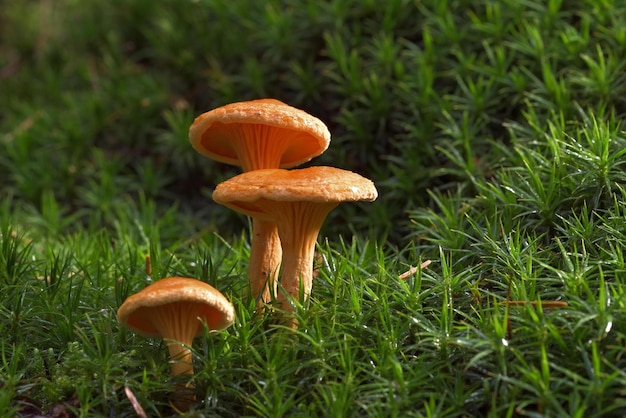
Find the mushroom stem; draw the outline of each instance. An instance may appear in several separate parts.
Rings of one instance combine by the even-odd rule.
[[[257,302],[257,308],[262,307],[263,303],[270,303],[272,296],[276,294],[276,277],[281,261],[282,251],[277,226],[274,222],[253,218],[249,268],[248,273],[250,290],[252,296]]]
[[[312,288],[314,255],[317,238],[323,222],[330,211],[337,206],[336,202],[323,203],[307,202],[293,202],[293,204],[285,206],[279,204],[275,205],[276,220],[283,252],[281,284],[282,290],[277,293],[277,306],[285,312],[293,312],[292,304],[288,300],[289,296],[305,302],[309,296]]]
[[[192,354],[188,346],[179,342],[170,340],[166,340],[170,356],[171,364],[171,370],[172,376],[187,375],[193,375]],[[174,388],[169,397],[171,403],[174,408],[182,412],[187,411],[192,404],[196,401],[195,390],[195,384],[191,381],[184,383],[175,383]]]
[[[187,344],[184,344],[177,341],[168,340],[166,342],[170,356],[171,366],[171,374],[174,376],[184,374],[192,375],[193,373],[192,354]]]
[[[187,375],[193,375],[193,360],[190,348],[194,338],[202,324],[199,319],[200,311],[200,304],[191,302],[187,304],[176,304],[166,305],[160,310],[154,312],[153,320],[156,328],[160,331],[167,346],[170,355],[171,369],[172,376]],[[176,384],[170,396],[170,400],[173,406],[180,411],[186,411],[195,401],[195,384],[190,381],[184,384]]]

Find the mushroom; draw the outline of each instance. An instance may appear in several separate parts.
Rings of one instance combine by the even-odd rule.
[[[290,168],[308,161],[326,150],[330,142],[330,134],[324,122],[301,110],[274,99],[260,99],[249,101],[232,103],[212,110],[197,117],[189,128],[189,137],[192,145],[199,153],[223,163],[241,166],[244,172],[261,169]],[[275,223],[270,221],[259,219],[253,216],[249,271],[248,272],[251,295],[261,303],[271,301],[271,291],[275,291],[275,277],[281,258],[281,248]]]
[[[295,108],[275,99],[259,99],[250,101],[232,103],[202,114],[195,119],[189,130],[189,136],[192,146],[200,153],[214,160],[228,164],[241,166],[244,172],[268,168],[292,168],[308,161],[324,152],[330,143],[330,134],[326,126],[322,121],[302,110]]]
[[[219,184],[213,192],[213,200],[242,213],[262,219],[271,219],[276,222],[283,251],[281,285],[285,292],[277,294],[277,305],[284,311],[293,312],[287,297],[307,299],[312,287],[314,250],[319,231],[328,213],[342,201],[374,201],[377,197],[377,191],[373,182],[355,173],[332,167],[318,166],[295,170],[274,169],[258,170],[241,174]]]
[[[192,278],[171,277],[159,280],[126,299],[117,312],[118,321],[124,326],[143,336],[155,338],[159,337],[164,339],[170,354],[172,375],[193,375],[192,355],[190,349],[194,338],[202,334],[204,322],[210,330],[221,330],[231,325],[234,320],[234,307],[214,286]],[[190,383],[183,388],[177,388],[172,399],[174,406],[181,410],[186,410],[195,399],[193,392],[194,385]]]

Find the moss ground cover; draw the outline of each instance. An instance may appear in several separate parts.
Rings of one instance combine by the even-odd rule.
[[[626,414],[626,265],[626,135],[623,124],[626,107],[626,5],[611,0],[367,1],[127,1],[112,8],[109,2],[41,1],[4,4],[0,13],[0,406],[6,417],[69,413],[79,416],[137,416],[132,397],[151,416],[171,416],[166,397],[172,384],[165,345],[120,329],[114,313],[125,298],[155,280],[172,275],[194,277],[212,284],[232,300],[238,313],[235,325],[225,332],[197,339],[193,345],[198,399],[188,416],[578,416],[622,416]],[[298,331],[272,327],[270,317],[255,317],[244,296],[249,249],[247,220],[210,201],[215,184],[236,174],[237,169],[207,160],[191,148],[186,131],[196,115],[225,103],[271,96],[316,115],[328,125],[333,139],[327,152],[310,162],[353,170],[376,181],[380,197],[374,204],[341,206],[329,216],[320,235],[313,293],[300,314]],[[398,276],[427,259],[433,263],[404,280]],[[149,253],[153,271],[144,268]]]

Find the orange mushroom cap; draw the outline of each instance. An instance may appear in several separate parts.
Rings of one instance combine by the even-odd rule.
[[[148,286],[139,292],[128,297],[117,311],[118,320],[121,324],[146,337],[163,337],[163,330],[159,329],[161,325],[156,320],[164,316],[159,311],[167,310],[172,315],[193,309],[193,324],[183,324],[191,329],[190,335],[192,338],[202,334],[202,322],[206,323],[208,328],[212,330],[221,330],[232,324],[234,320],[234,309],[231,303],[219,291],[209,284],[191,278],[172,277],[159,280]],[[171,317],[171,327],[181,326],[180,319]]]
[[[192,146],[200,153],[217,161],[233,165],[241,165],[244,171],[271,168],[290,168],[308,161],[324,152],[330,143],[330,134],[327,127],[322,121],[302,110],[295,108],[275,99],[260,99],[249,101],[232,103],[212,110],[197,117],[189,128],[189,136]]]
[[[273,169],[257,170],[240,174],[217,185],[213,193],[213,199],[217,202],[247,215],[270,219],[274,216],[269,214],[263,206],[265,200],[280,202],[291,202],[300,201],[324,203],[336,203],[352,201],[374,201],[378,195],[374,182],[353,172],[333,167],[319,166],[307,167],[309,168],[288,170],[282,169]]]

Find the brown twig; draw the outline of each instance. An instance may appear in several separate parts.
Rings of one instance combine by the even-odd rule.
[[[124,386],[125,393],[127,397],[132,405],[139,418],[147,418],[147,416],[145,412],[132,391],[128,386]]]
[[[418,270],[422,270],[427,267],[431,264],[431,260],[426,260],[418,267],[412,267],[407,271],[399,275],[399,279],[404,280],[406,279],[417,272]]]

